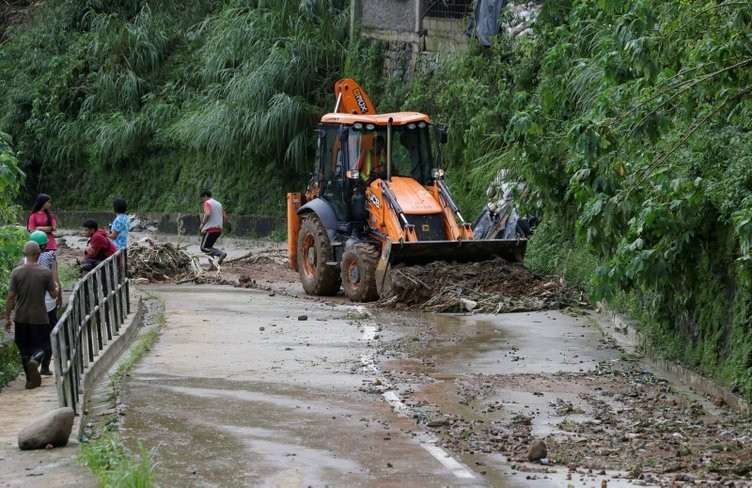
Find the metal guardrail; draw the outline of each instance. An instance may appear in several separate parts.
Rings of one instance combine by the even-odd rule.
[[[423,0],[423,7],[424,17],[445,18],[463,18],[471,14],[473,10],[473,0]]]
[[[60,407],[70,407],[79,415],[78,405],[82,392],[82,378],[87,367],[96,360],[102,350],[120,333],[120,329],[130,311],[129,282],[127,275],[127,252],[120,250],[97,266],[76,283],[69,298],[67,307],[50,334],[55,365],[55,379]]]

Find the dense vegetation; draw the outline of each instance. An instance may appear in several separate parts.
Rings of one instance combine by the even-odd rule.
[[[510,168],[529,185],[528,206],[545,221],[532,245],[529,263],[550,271],[571,271],[588,285],[594,299],[607,298],[637,317],[656,346],[669,357],[680,358],[752,399],[752,267],[752,97],[752,1],[701,2],[688,0],[660,2],[643,1],[558,1],[543,1],[532,36],[513,39],[501,35],[490,49],[477,48],[443,63],[438,71],[417,79],[406,105],[421,108],[448,122],[453,130],[448,158],[455,166],[456,187],[464,188],[464,206],[476,205],[485,185],[498,168]]]
[[[0,131],[0,310],[4,310],[11,269],[17,265],[21,257],[25,233],[14,224],[18,216],[18,209],[14,201],[17,195],[23,175],[19,168],[19,162],[10,143],[10,136]],[[7,342],[4,326],[0,331],[0,389],[17,376],[20,367],[20,363],[17,348],[13,345],[3,347]]]
[[[142,1],[63,0],[43,3],[25,29],[11,30],[0,52],[2,129],[13,136],[26,178],[24,203],[40,190],[54,193],[57,207],[106,209],[111,197],[119,193],[141,210],[193,210],[199,187],[213,187],[233,213],[282,213],[284,191],[302,188],[313,149],[311,131],[319,114],[331,106],[331,86],[342,74],[357,77],[381,109],[420,109],[449,125],[448,176],[466,216],[478,215],[486,186],[498,169],[507,167],[530,186],[525,205],[544,221],[531,245],[528,264],[544,271],[560,273],[586,286],[594,300],[604,298],[638,318],[650,338],[665,355],[681,359],[752,398],[752,325],[751,320],[752,178],[750,120],[752,80],[752,1],[553,0],[542,2],[531,36],[513,37],[501,34],[489,49],[471,44],[465,53],[443,57],[436,71],[416,74],[411,86],[382,77],[383,44],[362,39],[347,45],[347,1],[310,0],[291,2],[251,0],[146,3]]]
[[[232,213],[282,213],[285,191],[304,187],[314,140],[311,131],[324,105],[331,105],[332,87],[344,62],[344,48],[349,26],[345,0],[310,0],[292,3],[269,0],[237,0],[221,3],[210,0],[153,2],[125,0],[64,0],[45,3],[35,10],[30,23],[17,30],[7,29],[8,40],[0,51],[0,77],[5,84],[0,96],[1,126],[12,135],[28,177],[23,202],[29,202],[40,190],[54,194],[57,208],[107,209],[113,196],[122,195],[134,210],[196,210],[200,188],[212,187]]]

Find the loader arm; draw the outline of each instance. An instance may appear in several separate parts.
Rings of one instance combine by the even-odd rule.
[[[341,79],[335,83],[335,96],[337,100],[334,113],[342,113],[367,115],[375,115],[377,112],[366,92],[362,89],[358,83],[351,79]]]

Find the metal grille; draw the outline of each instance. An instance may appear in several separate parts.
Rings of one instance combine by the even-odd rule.
[[[473,0],[422,0],[423,6],[424,17],[445,18],[463,18],[472,12],[472,6]]]
[[[442,214],[434,214],[430,215],[407,215],[406,217],[409,223],[414,225],[417,236],[420,241],[440,240],[445,240],[445,235],[442,218]]]

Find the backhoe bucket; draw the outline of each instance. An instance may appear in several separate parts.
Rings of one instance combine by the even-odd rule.
[[[500,257],[510,262],[522,262],[527,244],[525,239],[513,240],[491,239],[489,240],[431,241],[409,242],[387,242],[384,247],[381,258],[378,263],[376,276],[377,290],[380,295],[390,287],[389,278],[389,271],[392,266],[401,263],[408,265],[420,265],[436,261],[459,262],[457,263],[477,262]]]

